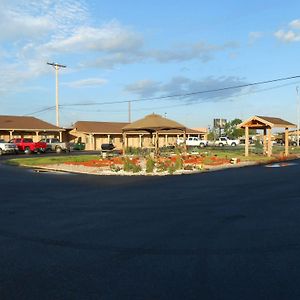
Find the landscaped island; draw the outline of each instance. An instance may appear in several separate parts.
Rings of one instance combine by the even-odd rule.
[[[298,157],[296,151],[287,158],[280,152],[271,157],[267,157],[257,153],[253,153],[248,157],[243,157],[243,149],[224,149],[220,150],[212,149],[198,149],[196,152],[195,149],[189,153],[185,154],[179,152],[175,153],[162,152],[161,155],[154,156],[153,154],[139,154],[138,152],[109,157],[103,157],[99,155],[64,156],[54,157],[22,158],[8,160],[9,164],[60,171],[79,173],[85,173],[99,175],[157,175],[180,174],[186,174],[226,168],[230,167],[243,166],[264,163],[269,163]]]

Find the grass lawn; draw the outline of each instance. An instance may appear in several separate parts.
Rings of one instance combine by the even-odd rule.
[[[6,163],[12,165],[25,165],[29,166],[42,165],[54,164],[66,162],[83,162],[92,160],[96,159],[100,159],[98,155],[81,155],[79,156],[67,156],[49,157],[45,157],[25,158],[19,158],[7,160]]]

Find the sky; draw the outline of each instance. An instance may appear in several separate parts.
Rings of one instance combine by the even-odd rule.
[[[225,0],[215,1],[189,0],[165,1],[119,0],[102,1],[90,0],[0,0],[0,111],[0,115],[31,115],[55,124],[55,70],[46,62],[54,62],[68,66],[59,70],[60,126],[70,126],[77,121],[99,121],[128,122],[128,101],[131,101],[131,120],[136,120],[152,113],[160,114],[192,128],[212,126],[214,118],[245,119],[255,115],[279,117],[297,124],[298,85],[300,90],[300,78],[261,85],[204,93],[199,92],[300,75],[300,2],[292,0],[286,2],[281,0],[263,1],[259,0],[247,1]],[[175,97],[164,97],[170,95],[182,95]]]

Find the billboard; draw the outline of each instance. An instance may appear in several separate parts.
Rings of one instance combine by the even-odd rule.
[[[227,122],[227,119],[217,118],[218,119],[214,119],[213,125],[214,123],[214,128],[224,129]]]

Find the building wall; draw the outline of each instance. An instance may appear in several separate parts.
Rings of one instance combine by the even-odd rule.
[[[74,129],[69,132],[69,137],[70,135],[69,142],[77,142],[80,138],[82,142],[86,143],[85,150],[100,150],[103,143],[107,143],[112,142],[117,149],[122,149],[122,141],[123,139],[121,134],[90,134],[79,132]],[[126,135],[126,143],[127,147],[140,148],[154,147],[154,137],[151,138],[150,134],[131,133]],[[159,135],[159,146],[161,147],[171,145],[176,145],[177,139],[178,137],[184,134],[165,133]],[[197,135],[190,135],[193,136],[199,136]]]

